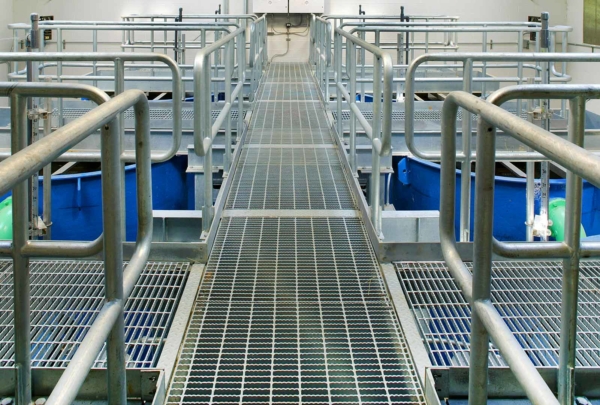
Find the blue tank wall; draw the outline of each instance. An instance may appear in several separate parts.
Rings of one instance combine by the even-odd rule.
[[[440,198],[440,168],[438,164],[411,158],[404,158],[397,163],[395,176],[392,182],[392,202],[397,210],[439,210]],[[500,240],[525,240],[526,236],[525,224],[526,218],[526,185],[524,179],[497,177],[495,187],[494,236]],[[588,235],[600,234],[600,197],[599,190],[589,183],[584,182],[582,223]],[[550,193],[550,198],[565,198],[565,180],[559,180],[551,180]],[[461,171],[456,170],[456,218],[455,225],[458,238],[459,223]],[[474,172],[471,176],[472,199],[471,203],[474,210]],[[541,200],[536,196],[535,205],[538,213]],[[473,232],[473,210],[471,220],[471,232]]]
[[[101,172],[91,172],[83,174],[53,176],[52,183],[52,239],[57,240],[92,240],[98,237],[102,231],[102,213]],[[189,183],[186,175],[187,161],[187,156],[178,156],[167,162],[152,165],[152,182],[153,210],[188,210],[188,195]],[[131,165],[126,168],[125,180],[126,184],[126,237],[128,241],[135,241],[137,233],[136,172],[135,165]],[[43,182],[40,177],[39,213],[43,213]],[[4,198],[10,194],[0,197],[0,202]]]

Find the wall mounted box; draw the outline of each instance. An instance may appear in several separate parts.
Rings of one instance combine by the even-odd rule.
[[[288,13],[288,0],[253,0],[253,13]]]
[[[324,13],[324,0],[289,0],[290,13]]]

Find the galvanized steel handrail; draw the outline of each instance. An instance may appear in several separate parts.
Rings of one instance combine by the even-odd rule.
[[[545,63],[548,67],[547,78],[539,77],[540,81],[550,81],[550,64],[557,62],[587,62],[600,61],[600,55],[584,54],[549,53],[484,53],[436,54],[427,54],[417,57],[411,64],[406,72],[405,103],[405,140],[408,150],[416,157],[427,160],[437,161],[441,159],[442,152],[425,152],[417,149],[415,135],[415,91],[416,82],[420,81],[416,76],[417,70],[427,62],[463,62],[463,90],[470,92],[473,80],[473,62],[516,62],[518,66],[518,76],[515,81],[518,85],[524,82],[523,71],[523,66],[525,62]],[[470,240],[470,181],[462,182],[460,228],[461,240],[466,241]],[[541,153],[525,151],[509,151],[507,152],[497,152],[495,158],[499,160],[517,161],[535,161],[546,160]],[[462,152],[457,153],[456,158],[462,161],[463,172],[470,173],[471,161],[476,157],[476,153],[471,150],[471,136],[463,136],[463,145]],[[465,112],[462,122],[462,134],[471,134],[471,121],[469,113]],[[560,76],[551,80],[563,82],[570,80],[570,76]],[[517,100],[517,116],[521,114],[522,107],[521,100]]]
[[[84,53],[64,52],[52,53],[38,52],[36,53],[0,53],[0,61],[13,62],[21,62],[34,61],[38,62],[51,61],[60,63],[69,61],[73,62],[82,61],[112,61],[115,66],[115,93],[117,94],[124,89],[125,76],[122,69],[124,62],[149,62],[154,61],[164,63],[172,72],[173,133],[173,139],[170,148],[163,152],[152,152],[152,162],[162,162],[171,159],[178,151],[181,143],[182,133],[182,120],[181,113],[183,96],[181,80],[181,72],[176,62],[166,55],[154,53],[125,53],[121,52],[109,53],[90,52]],[[73,152],[67,152],[63,155],[74,161],[100,161],[101,151]],[[124,162],[132,162],[136,159],[133,151],[123,151],[122,158]],[[60,65],[56,76],[50,76],[60,82],[64,79],[60,77],[62,73]],[[62,124],[62,111],[59,111],[59,124]],[[9,75],[12,80],[17,77]]]
[[[152,232],[152,207],[149,108],[145,94],[138,90],[130,90],[109,100],[105,93],[87,85],[1,83],[0,96],[9,96],[11,100],[11,126],[13,155],[0,163],[0,194],[13,188],[13,243],[12,247],[15,293],[14,303],[15,333],[15,359],[17,374],[16,403],[28,405],[31,401],[31,364],[29,255],[36,249],[35,245],[27,247],[29,227],[27,179],[98,129],[102,129],[102,176],[104,247],[104,264],[106,280],[106,301],[95,320],[47,401],[48,405],[71,403],[75,398],[104,343],[107,342],[108,380],[108,398],[110,403],[125,404],[127,400],[124,343],[124,305],[145,265],[150,252]],[[123,213],[120,209],[122,197],[122,169],[118,115],[131,107],[135,109],[136,121],[136,142],[138,233],[135,254],[123,273],[122,231]],[[27,146],[27,97],[86,97],[103,104],[31,145]]]
[[[183,17],[186,19],[198,20],[235,19],[255,21],[260,18],[255,14],[217,14],[219,15],[211,14],[183,14]],[[121,16],[122,20],[133,21],[138,18],[148,19],[165,18],[177,18],[180,16],[177,14],[131,14],[129,15]]]
[[[600,187],[600,158],[583,148],[585,121],[585,102],[587,98],[600,98],[600,86],[539,85],[535,86],[513,86],[493,94],[490,100],[498,104],[510,98],[554,98],[569,99],[571,107],[568,141],[524,120],[497,106],[465,92],[453,92],[447,97],[442,109],[442,131],[440,225],[440,235],[443,255],[453,277],[472,306],[469,401],[474,404],[485,403],[487,399],[487,364],[490,335],[533,404],[559,404],[556,399],[490,300],[490,293],[493,245],[499,245],[492,239],[495,157],[495,134],[497,128],[567,169],[566,248],[570,255],[564,260],[563,295],[559,374],[558,382],[560,404],[569,404],[574,402],[574,384],[578,276],[579,259],[582,255],[579,226],[581,217],[582,178]],[[474,261],[472,277],[457,251],[454,230],[456,166],[456,121],[459,107],[479,116],[477,136],[477,150]],[[555,258],[556,244],[547,244],[548,257]],[[540,259],[543,247],[538,244],[530,244]]]
[[[211,229],[214,213],[213,203],[212,154],[213,140],[224,124],[226,125],[225,138],[224,172],[228,173],[231,163],[231,112],[233,100],[237,99],[238,111],[238,136],[242,134],[244,117],[242,112],[243,104],[243,85],[245,80],[246,62],[246,53],[244,48],[238,45],[245,42],[246,28],[240,28],[198,52],[195,59],[194,74],[194,147],[196,155],[204,157],[204,178],[205,190],[202,220],[204,235]],[[225,47],[225,57],[227,58],[225,76],[225,104],[213,125],[211,116],[211,79],[210,59],[212,54],[218,52]],[[236,86],[232,89],[233,59],[234,47],[237,40],[238,78]],[[215,100],[218,94],[214,94]]]
[[[266,66],[268,62],[267,19],[265,14],[262,17],[250,23],[250,34],[251,40],[249,58],[249,64],[251,71],[251,91],[250,95],[251,101],[253,101],[254,95],[258,87],[258,85],[262,71]]]
[[[372,167],[370,189],[371,220],[378,235],[381,235],[380,170],[380,157],[391,154],[392,126],[393,63],[390,55],[378,48],[336,27],[334,38],[335,77],[337,93],[337,128],[338,136],[343,137],[342,125],[342,98],[344,98],[350,107],[351,119],[349,161],[352,171],[356,174],[356,118],[372,142]],[[375,57],[373,87],[373,119],[370,125],[356,104],[356,55],[357,47],[371,53]],[[346,38],[346,47],[350,49],[350,77],[348,85],[349,89],[346,89],[342,80],[342,38]]]
[[[415,76],[420,65],[429,62],[460,62],[464,63],[473,62],[549,62],[600,62],[600,56],[587,53],[572,53],[568,54],[562,53],[474,53],[444,54],[440,53],[422,55],[415,59],[408,69],[406,77],[406,92],[405,109],[406,113],[405,128],[405,135],[407,147],[414,156],[427,160],[440,160],[441,153],[424,152],[418,149],[415,143],[414,115],[415,111],[415,83],[420,80]],[[523,152],[497,152],[496,160],[538,160],[543,159],[542,154]],[[457,153],[457,159],[464,159],[465,151]],[[556,81],[563,82],[567,80],[559,77]],[[470,158],[477,156],[473,151]]]
[[[330,73],[332,66],[332,50],[333,24],[329,21],[317,16],[313,16],[313,22],[311,30],[311,60],[315,67],[315,75],[318,82],[319,89],[323,88],[322,94],[326,102],[329,102],[330,90]]]

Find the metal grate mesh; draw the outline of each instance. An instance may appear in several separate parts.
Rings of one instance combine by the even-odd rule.
[[[492,290],[492,301],[535,365],[557,367],[558,360],[561,302],[561,288],[562,268],[559,262],[496,262],[493,269]],[[397,270],[409,303],[418,322],[421,334],[427,345],[431,361],[436,366],[469,366],[470,309],[444,264],[436,262],[396,263]],[[579,310],[577,349],[577,366],[600,366],[600,262],[582,262],[580,268]],[[506,365],[496,348],[491,344],[490,365],[500,367]]]
[[[272,63],[265,77],[265,83],[282,82],[308,82],[313,83],[311,68],[309,64],[305,63],[295,63],[291,62],[289,63]]]
[[[32,366],[46,368],[65,368],[68,364],[98,313],[103,303],[104,287],[103,263],[95,261],[31,261]],[[126,304],[125,311],[127,368],[151,368],[156,366],[189,272],[189,263],[148,263]],[[14,351],[12,261],[1,261],[0,266],[0,367],[14,367]],[[104,349],[98,357],[94,367],[106,367],[106,355]]]
[[[242,151],[227,204],[228,209],[356,209],[336,148],[249,148]]]
[[[247,144],[332,144],[333,140],[325,113],[320,103],[300,99],[297,88],[301,85],[305,92],[307,88],[311,88],[311,94],[316,93],[316,88],[314,84],[302,83],[280,83],[276,84],[263,84],[261,88],[265,89],[270,88],[269,92],[262,90],[262,97],[270,102],[256,102],[252,126],[248,136]],[[297,99],[289,97],[295,94]]]
[[[173,120],[173,113],[172,109],[152,108],[150,110],[150,120]],[[76,119],[91,111],[91,109],[85,108],[65,108],[63,111],[63,116],[65,119],[72,120]],[[183,120],[194,120],[194,109],[182,109],[181,112]],[[124,114],[126,120],[132,120],[135,118],[133,109],[127,109]],[[232,109],[231,114],[232,120],[237,120],[238,116],[238,112],[237,109]],[[212,119],[215,120],[219,116],[220,110],[211,110]],[[53,117],[58,117],[58,108],[53,111]]]
[[[423,397],[407,346],[386,293],[375,258],[360,220],[344,218],[255,218],[223,218],[201,286],[167,399],[169,404],[188,403],[206,404],[221,403],[277,403],[292,404],[307,403],[322,404],[361,403],[366,404],[423,403]]]
[[[441,121],[441,110],[435,109],[429,110],[416,110],[414,116],[416,121]],[[392,120],[397,121],[404,121],[406,116],[404,111],[392,111]],[[372,121],[374,116],[373,111],[364,110],[362,113],[366,120]],[[350,121],[350,110],[342,110],[342,121]],[[457,119],[462,121],[462,110],[459,110],[457,114]],[[524,119],[528,119],[528,115],[525,111],[520,117]],[[333,118],[337,120],[337,111],[332,111]],[[510,113],[516,114],[517,111],[509,110]],[[475,122],[477,115],[473,115],[472,118]]]
[[[289,83],[281,83],[278,82],[274,83],[264,83],[259,90],[257,94],[257,101],[275,101],[279,100],[294,101],[319,101],[319,97],[315,87],[311,82]]]

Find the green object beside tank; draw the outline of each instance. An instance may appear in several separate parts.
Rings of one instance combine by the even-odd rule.
[[[563,199],[555,199],[549,202],[549,219],[553,225],[548,226],[551,232],[551,236],[555,238],[555,240],[560,242],[564,241],[565,225],[565,211],[566,201]],[[584,227],[581,224],[581,238],[586,238],[586,233]]]
[[[0,202],[0,240],[12,240],[12,197],[7,197],[4,201]]]

